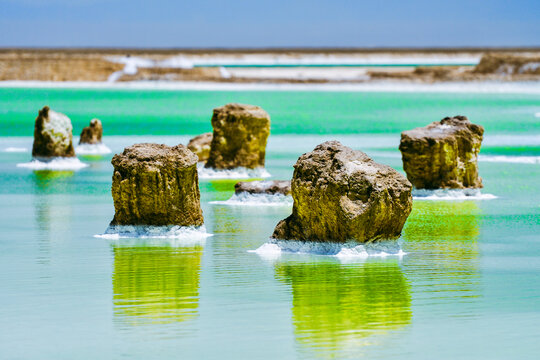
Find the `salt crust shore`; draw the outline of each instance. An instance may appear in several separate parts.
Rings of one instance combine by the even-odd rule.
[[[330,256],[340,258],[351,258],[364,259],[370,257],[381,257],[394,256],[401,257],[407,254],[401,248],[397,241],[377,242],[365,244],[359,244],[355,242],[345,243],[315,242],[287,240],[279,240],[271,239],[255,250],[249,250],[248,252],[256,253],[263,258],[271,260],[279,258],[283,254],[302,254],[309,255]]]
[[[206,168],[202,164],[198,164],[198,175],[200,179],[238,179],[261,178],[267,178],[272,175],[263,168],[249,169],[243,168],[239,168],[228,170],[218,170]]]
[[[79,170],[83,168],[90,166],[82,162],[76,158],[60,158],[54,158],[49,161],[43,161],[35,159],[27,163],[18,163],[16,167],[27,168],[34,170]]]
[[[482,194],[480,189],[438,189],[434,190],[418,189],[413,189],[413,200],[431,200],[440,201],[483,200],[490,200],[498,198],[494,195],[490,194]]]
[[[293,205],[293,200],[292,196],[286,196],[282,194],[257,194],[242,193],[238,194],[234,194],[230,199],[223,201],[211,201],[210,204],[224,205],[231,206],[276,206],[278,207],[285,206],[289,207]]]
[[[171,239],[195,241],[201,242],[208,237],[212,236],[212,234],[207,233],[205,226],[196,227],[170,226],[156,226],[134,225],[112,225],[107,228],[104,234],[100,234],[94,235],[94,237],[108,239],[112,240],[125,238],[144,239]]]
[[[353,84],[349,83],[333,84],[329,83],[317,84],[287,84],[265,83],[230,83],[208,82],[187,82],[143,81],[114,83],[108,82],[80,82],[70,81],[62,82],[40,81],[0,81],[0,88],[57,88],[106,89],[174,90],[226,91],[307,91],[370,92],[425,92],[470,93],[505,93],[528,94],[540,94],[540,81],[508,82],[489,81],[481,82],[456,82],[420,83],[405,81],[385,81]]]

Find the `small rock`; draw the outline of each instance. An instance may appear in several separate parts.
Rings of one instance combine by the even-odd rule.
[[[79,144],[101,144],[102,140],[103,127],[101,121],[98,119],[92,119],[89,126],[83,128],[80,137]]]
[[[400,236],[403,226],[412,208],[412,187],[405,177],[390,167],[376,163],[361,151],[355,151],[334,140],[319,145],[311,152],[301,156],[296,163],[292,181],[292,195],[294,201],[292,215],[278,223],[272,236],[276,239],[289,240],[299,240],[343,243],[352,240],[363,243],[375,240],[395,239]]]
[[[231,169],[241,167],[252,169],[259,167],[264,167],[265,161],[266,144],[270,131],[270,118],[267,112],[258,106],[238,104],[228,104],[213,110],[212,125],[214,130],[210,153],[208,160],[204,167],[218,169]]]
[[[399,148],[402,154],[403,165],[409,181],[418,189],[461,188],[482,188],[482,180],[479,176],[477,160],[483,137],[484,127],[473,124],[464,116],[456,116],[451,118],[447,117],[438,122],[434,122],[425,127],[404,131],[401,135],[401,140]]]
[[[208,160],[210,152],[211,145],[213,134],[211,133],[205,133],[192,138],[189,142],[187,146],[189,150],[190,150],[198,156],[200,162],[204,162]]]
[[[275,180],[273,181],[241,181],[235,184],[235,193],[238,194],[244,192],[252,194],[268,194],[275,195],[273,194],[291,195],[291,181]]]
[[[115,212],[111,225],[144,225],[165,226],[169,225],[190,226],[203,226],[203,217],[200,205],[200,194],[198,185],[197,156],[190,151],[183,144],[172,147],[166,145],[143,143],[125,148],[123,154],[116,154],[111,161],[114,167],[112,190]]]
[[[40,111],[35,121],[34,138],[32,153],[32,157],[39,158],[66,157],[75,157],[74,147],[72,141],[72,125],[70,119],[64,114],[56,112],[45,106]]]

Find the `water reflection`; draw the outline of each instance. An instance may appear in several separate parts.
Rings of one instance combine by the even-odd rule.
[[[412,213],[407,222],[403,232],[404,241],[403,246],[409,254],[404,259],[404,271],[414,284],[413,289],[422,296],[417,297],[420,305],[432,305],[446,303],[450,306],[455,306],[455,301],[459,301],[463,304],[455,315],[462,316],[474,315],[477,299],[481,294],[480,256],[477,240],[480,233],[481,212],[476,202],[470,201],[457,202],[445,201],[415,201]]]
[[[34,210],[36,226],[38,232],[36,236],[38,248],[37,263],[42,264],[50,264],[50,259],[51,243],[55,241],[60,241],[69,233],[71,222],[71,208],[68,197],[61,194],[65,186],[65,179],[69,179],[75,173],[72,171],[60,171],[41,170],[32,172],[32,178],[34,194]]]
[[[167,324],[177,322],[183,322],[197,317],[198,313],[200,272],[203,247],[199,245],[188,247],[156,246],[145,244],[113,245],[114,263],[114,271],[112,275],[114,312],[115,318],[123,324],[131,325],[154,324]]]
[[[401,270],[397,260],[368,261],[360,264],[342,264],[333,260],[304,263],[276,263],[275,268],[276,276],[292,286],[292,314],[296,339],[303,349],[310,349],[317,357],[330,358],[353,358],[361,354],[368,343],[376,341],[374,336],[392,330],[399,329],[410,323],[412,314],[411,309],[411,299],[408,282]]]

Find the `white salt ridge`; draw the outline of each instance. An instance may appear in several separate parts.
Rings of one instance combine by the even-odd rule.
[[[200,179],[237,179],[260,178],[267,178],[271,176],[264,168],[251,169],[243,168],[239,168],[227,170],[220,170],[205,168],[203,164],[198,164],[198,174]]]
[[[71,88],[94,89],[130,89],[153,90],[187,90],[210,91],[318,91],[331,92],[335,91],[342,92],[408,92],[469,93],[535,94],[540,94],[540,81],[514,82],[499,82],[495,81],[473,82],[460,82],[420,83],[400,81],[383,81],[352,84],[348,83],[336,84],[293,84],[251,83],[234,83],[191,81],[144,81],[122,82],[86,82],[68,81],[64,82],[46,81],[0,81],[0,88]]]
[[[43,160],[34,159],[27,163],[21,163],[17,164],[17,167],[27,168],[35,170],[60,170],[58,171],[67,170],[78,170],[90,166],[87,164],[82,162],[77,158],[73,157],[67,158],[57,157],[47,161]]]
[[[479,155],[479,161],[486,162],[514,163],[529,164],[540,164],[540,156],[512,156],[498,155],[494,156],[484,155]]]
[[[540,119],[540,112],[536,112],[534,115],[535,117],[539,117]]]
[[[5,152],[20,153],[27,152],[30,151],[26,148],[20,147],[8,147],[3,150]]]
[[[288,196],[281,194],[252,194],[244,192],[239,194],[234,194],[230,199],[223,201],[211,201],[210,204],[215,204],[233,206],[289,206],[289,207],[293,205],[293,200],[292,196]]]
[[[496,199],[497,196],[490,194],[482,194],[479,189],[437,189],[433,190],[421,189],[414,189],[412,193],[414,200],[431,200],[444,201],[467,200],[489,200]]]
[[[146,239],[150,238],[157,239],[172,239],[196,241],[201,241],[213,235],[208,233],[207,234],[205,226],[196,227],[192,226],[188,227],[182,226],[158,226],[136,225],[112,225],[107,228],[104,234],[93,235],[96,237],[114,240],[124,238],[129,238]]]
[[[100,155],[107,154],[111,153],[111,151],[106,145],[102,144],[81,144],[76,147],[75,150],[76,153],[82,155]]]
[[[297,254],[303,254],[327,256],[332,256],[340,258],[358,258],[379,257],[396,256],[400,257],[406,255],[402,250],[397,241],[389,241],[377,242],[366,244],[359,244],[355,242],[341,243],[316,242],[289,240],[278,240],[272,239],[257,249],[248,251],[255,253],[267,259],[275,259],[284,253]]]

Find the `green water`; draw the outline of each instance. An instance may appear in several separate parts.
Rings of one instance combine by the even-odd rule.
[[[519,163],[524,156],[540,156],[539,96],[512,94],[330,93],[318,92],[244,92],[0,89],[0,289],[0,359],[360,359],[537,359],[540,318],[540,163]],[[272,116],[272,132],[267,153],[267,169],[276,179],[290,178],[297,157],[324,140],[337,139],[402,172],[398,147],[400,131],[432,121],[449,114],[464,114],[487,128],[483,154],[501,156],[516,162],[479,162],[485,192],[498,198],[480,201],[416,201],[400,240],[404,257],[350,259],[293,253],[270,258],[250,252],[265,243],[277,222],[291,213],[288,207],[234,207],[209,203],[231,197],[234,180],[200,180],[201,198],[207,231],[214,235],[202,243],[180,244],[166,240],[109,240],[93,237],[105,230],[114,213],[110,190],[112,170],[110,156],[79,158],[91,166],[78,171],[33,171],[15,166],[30,159],[33,118],[44,103],[72,117],[76,135],[92,116],[102,118],[106,133],[105,142],[115,153],[135,142],[185,143],[191,134],[210,130],[211,108],[231,101],[261,104]],[[27,148],[27,152],[3,152],[8,147]]]

